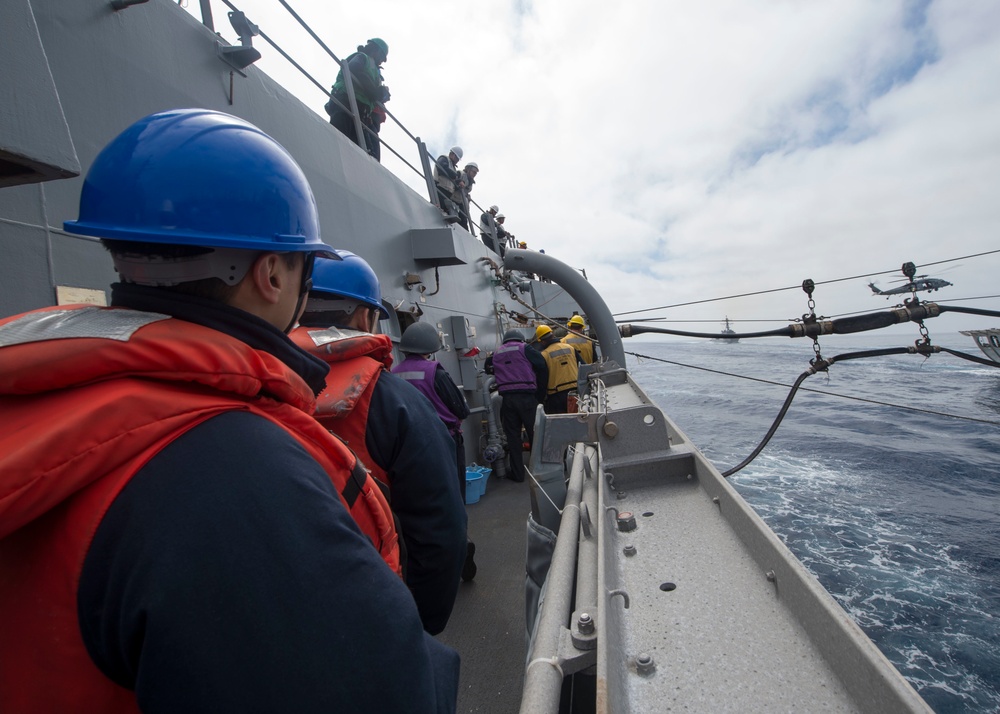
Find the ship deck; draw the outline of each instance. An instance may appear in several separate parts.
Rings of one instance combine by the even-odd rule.
[[[453,613],[447,627],[437,638],[456,649],[461,655],[461,678],[457,712],[502,713],[516,712],[520,708],[526,652],[524,584],[525,580],[526,521],[530,510],[529,485],[490,476],[485,495],[476,503],[467,506],[470,538],[476,543],[477,574],[473,581],[461,584]]]

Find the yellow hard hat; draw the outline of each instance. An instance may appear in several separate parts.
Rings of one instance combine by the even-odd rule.
[[[535,336],[535,340],[537,341],[553,333],[550,327],[546,325],[540,325],[536,327]]]
[[[584,327],[585,323],[583,319],[580,315],[573,315],[568,321],[567,325],[570,326]]]

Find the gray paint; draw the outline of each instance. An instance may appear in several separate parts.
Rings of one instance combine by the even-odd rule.
[[[596,445],[598,457],[589,477],[577,456],[563,500],[560,530],[527,670],[522,712],[549,712],[561,681],[554,671],[571,672],[588,658],[589,643],[579,641],[577,619],[594,595],[586,582],[575,585],[579,598],[572,617],[562,593],[569,588],[575,568],[582,575],[586,548],[597,538],[596,613],[588,610],[597,623],[597,712],[738,711],[926,712],[930,709],[857,626],[684,435],[630,378],[607,380],[595,372],[580,415],[541,417],[537,429],[551,438],[564,437],[561,449],[537,441],[532,464],[546,447],[558,452],[571,445],[578,456]],[[636,529],[624,533],[616,527],[618,514],[633,513]],[[590,483],[598,494],[596,507],[584,497]],[[640,667],[640,655],[649,655],[651,667]],[[559,478],[533,486],[560,485]],[[548,500],[536,494],[532,503]]]
[[[505,254],[504,265],[508,269],[537,274],[549,278],[566,290],[588,316],[597,335],[603,356],[612,360],[622,367],[626,364],[622,340],[616,324],[604,300],[588,281],[576,270],[550,256],[535,251],[519,249],[508,249]]]
[[[5,0],[0,6],[0,28],[4,28],[4,44],[14,51],[5,52],[0,75],[0,125],[5,129],[0,135],[0,187],[79,175],[80,166],[62,110],[56,88],[29,0]]]

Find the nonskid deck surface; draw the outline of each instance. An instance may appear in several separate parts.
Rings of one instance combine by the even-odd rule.
[[[518,711],[520,705],[526,652],[524,583],[525,575],[526,522],[530,507],[528,484],[498,479],[495,475],[490,477],[485,495],[477,503],[467,506],[470,538],[476,543],[477,575],[472,582],[462,583],[452,616],[446,629],[437,639],[457,649],[461,656],[461,677],[457,711],[461,713],[478,712],[505,714]]]
[[[789,611],[782,605],[778,583],[769,583],[706,493],[695,482],[681,482],[665,487],[652,484],[633,488],[622,503],[641,513],[637,530],[629,534],[615,534],[614,548],[629,544],[637,550],[634,556],[619,560],[621,584],[631,595],[631,608],[622,611],[621,640],[609,642],[609,657],[622,659],[629,654],[646,651],[657,664],[656,674],[646,678],[630,677],[630,703],[638,711],[806,711],[857,712],[855,703]]]

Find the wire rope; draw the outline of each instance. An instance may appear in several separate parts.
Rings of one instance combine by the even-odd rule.
[[[628,311],[613,313],[614,317],[686,306],[707,303],[784,291],[801,289],[801,285],[795,285],[720,297]],[[898,269],[893,269],[821,281],[815,281],[814,285],[822,285],[853,280],[898,272]],[[924,267],[1000,253],[1000,249],[932,262],[921,265]]]
[[[748,457],[735,467],[722,473],[725,478],[732,475],[753,461],[761,452],[776,432],[798,390],[881,406],[936,416],[956,419],[995,426],[1000,426],[1000,422],[888,402],[823,390],[801,387],[802,382],[808,377],[821,371],[836,362],[878,356],[911,353],[910,348],[886,348],[888,349],[842,354],[825,361],[801,374],[792,386],[780,382],[703,367],[632,352],[625,352],[639,359],[645,359],[726,376],[790,389],[777,416],[765,436]],[[939,348],[944,352],[975,362],[997,367],[994,363],[945,348]]]

